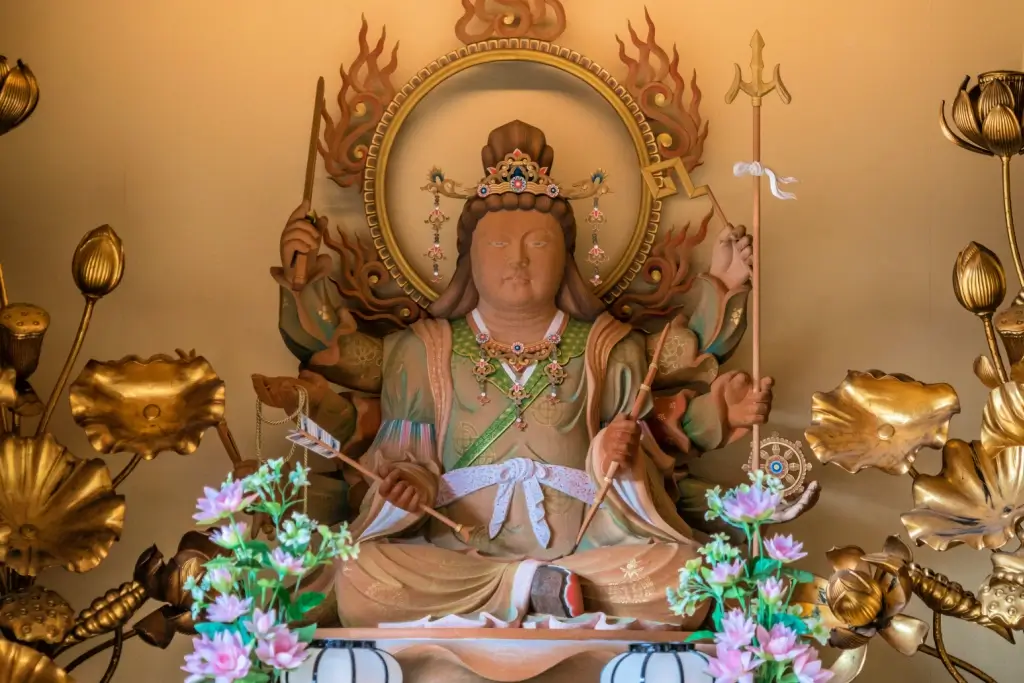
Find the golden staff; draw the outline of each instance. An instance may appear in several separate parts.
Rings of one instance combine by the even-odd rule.
[[[320,77],[317,84],[307,161],[302,202],[311,202],[312,197],[318,146],[320,125],[324,104],[324,93],[325,85],[324,78]],[[306,276],[307,254],[296,252],[292,260],[293,275],[292,282],[292,289],[299,292],[305,284]],[[312,211],[305,217],[315,225],[317,218],[316,213]]]
[[[761,108],[762,98],[776,90],[784,104],[790,103],[791,97],[782,81],[778,63],[774,68],[772,81],[763,81],[764,62],[761,55],[765,44],[759,31],[755,31],[750,43],[752,54],[750,65],[752,81],[743,81],[741,67],[736,63],[734,80],[725,98],[726,104],[731,104],[741,90],[751,98],[753,117],[753,166],[758,170],[753,172],[753,212],[751,236],[753,258],[751,278],[752,331],[752,370],[754,389],[760,389],[760,257],[761,171]],[[752,437],[751,472],[760,467],[760,425],[755,423],[752,427]]]
[[[660,357],[671,326],[667,323],[659,337],[652,355],[647,374],[644,381],[641,385],[631,410],[628,416],[630,420],[636,421],[642,409],[645,399],[650,395],[652,386],[657,373]],[[604,478],[602,486],[597,494],[593,503],[586,513],[575,541],[572,552],[575,553],[595,515],[608,493],[619,468],[619,462],[613,462]]]

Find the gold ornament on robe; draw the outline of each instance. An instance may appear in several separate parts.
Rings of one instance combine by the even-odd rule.
[[[833,463],[850,473],[874,467],[891,475],[908,473],[920,448],[941,448],[947,439],[951,417],[960,411],[959,399],[952,387],[946,384],[925,384],[903,374],[888,374],[875,370],[866,372],[850,371],[844,381],[832,392],[814,394],[812,401],[812,426],[804,433],[810,448],[823,463]]]
[[[122,532],[125,508],[125,498],[114,493],[109,469],[100,459],[83,460],[70,453],[47,433],[41,439],[6,435],[0,438],[0,559],[6,566],[24,576],[35,576],[45,569],[60,566],[74,572],[88,571],[99,565]]]
[[[70,389],[72,415],[78,425],[84,429],[93,447],[101,453],[129,452],[139,454],[150,460],[163,451],[172,450],[180,454],[191,454],[197,449],[205,431],[224,420],[225,385],[205,358],[178,351],[179,358],[159,354],[146,360],[133,356],[110,362],[90,361]]]

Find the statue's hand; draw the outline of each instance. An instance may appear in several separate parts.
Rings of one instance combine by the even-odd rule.
[[[751,237],[747,235],[743,226],[736,227],[728,225],[720,233],[713,249],[709,273],[721,281],[728,291],[733,291],[743,285],[750,279],[753,262],[753,250]]]
[[[765,424],[771,408],[773,379],[767,377],[760,380],[760,388],[754,388],[752,379],[748,374],[741,372],[736,372],[728,376],[722,376],[721,380],[727,382],[722,395],[727,408],[726,420],[731,428],[746,428],[756,424]]]
[[[602,443],[602,455],[605,466],[609,466],[613,463],[617,463],[621,466],[626,466],[631,462],[638,450],[641,436],[641,430],[637,421],[632,419],[627,414],[620,414],[605,428]]]
[[[394,506],[411,513],[418,513],[420,506],[430,500],[430,493],[422,481],[406,470],[390,465],[384,464],[379,471],[382,480],[378,488],[378,494]]]
[[[307,283],[315,270],[325,265],[317,255],[323,235],[328,227],[328,219],[324,216],[318,217],[315,224],[306,219],[310,209],[309,201],[304,201],[290,216],[281,236],[280,247],[282,265],[286,279],[290,282],[294,279],[297,255],[302,254],[313,255],[305,260],[305,274]],[[325,255],[326,262],[329,267],[330,257]]]
[[[819,500],[821,489],[819,482],[815,481],[809,483],[799,498],[794,501],[782,503],[767,523],[773,525],[786,523],[792,521],[814,507]]]
[[[266,405],[282,410],[290,414],[297,410],[299,394],[297,387],[302,387],[307,393],[310,413],[314,411],[324,398],[333,393],[330,386],[325,378],[318,374],[307,370],[302,370],[297,378],[291,377],[268,377],[256,374],[252,376],[253,387],[260,401]]]

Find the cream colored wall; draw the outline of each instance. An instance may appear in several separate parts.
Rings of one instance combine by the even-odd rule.
[[[54,316],[36,386],[49,390],[74,331],[82,304],[67,273],[71,252],[85,230],[106,222],[118,229],[127,250],[127,274],[119,291],[100,304],[80,361],[194,348],[207,357],[228,383],[228,418],[244,451],[253,451],[251,372],[286,374],[295,366],[275,331],[276,287],[266,271],[276,260],[279,229],[301,194],[312,84],[318,75],[328,76],[328,103],[338,87],[337,66],[353,58],[360,11],[401,43],[396,83],[458,43],[451,28],[461,11],[456,0],[347,2],[35,0],[6,5],[0,15],[0,50],[29,62],[42,84],[41,104],[27,125],[0,139],[0,253],[13,297],[45,306]],[[997,163],[959,151],[941,138],[936,119],[940,100],[952,98],[963,75],[1020,65],[1024,6],[1017,0],[984,0],[965,12],[963,2],[925,0],[676,2],[648,0],[662,39],[678,42],[684,67],[697,69],[711,130],[700,180],[711,183],[734,221],[749,213],[749,184],[731,179],[731,164],[749,155],[750,117],[746,102],[724,105],[733,62],[748,63],[748,37],[758,27],[768,41],[767,66],[779,61],[794,100],[787,108],[771,97],[765,106],[765,160],[800,179],[797,202],[767,201],[764,213],[764,367],[779,380],[772,427],[796,439],[807,424],[810,393],[837,385],[848,368],[880,368],[957,386],[964,406],[953,433],[974,436],[984,393],[969,367],[984,345],[980,326],[956,305],[950,286],[951,261],[968,240],[980,240],[1006,260]],[[80,577],[56,571],[43,580],[82,608],[97,594],[129,578],[136,556],[153,541],[168,553],[187,526],[200,487],[222,478],[229,463],[213,434],[191,458],[164,453],[123,486],[130,505],[123,537],[101,568]],[[817,466],[826,493],[815,511],[793,527],[814,552],[811,568],[824,572],[823,552],[836,543],[878,548],[887,534],[901,531],[898,514],[910,505],[909,482],[870,472],[856,478]],[[621,74],[612,33],[644,19],[640,4],[606,0],[565,0],[570,26],[561,40]],[[985,631],[950,624],[950,647],[1006,681],[1018,679],[1019,654]],[[186,641],[181,638],[165,653],[131,642],[115,681],[178,682]],[[939,681],[942,667],[924,657],[905,659],[875,642],[863,681]],[[941,556],[921,550],[918,558],[973,588],[987,572],[987,557],[961,549]],[[62,408],[53,429],[78,454],[90,453],[85,439]],[[336,211],[348,199],[326,182],[317,183],[318,201]],[[721,471],[735,477],[743,457],[736,450],[714,457]],[[588,142],[578,138],[560,143],[562,163]],[[454,151],[473,159],[483,140],[472,139]],[[695,214],[676,199],[668,218]],[[82,680],[96,680],[99,664],[78,670]],[[924,455],[921,469],[937,470],[937,456]],[[1017,183],[1016,198],[1024,206],[1024,182]],[[568,129],[553,113],[550,126]],[[413,188],[407,201],[424,203]]]

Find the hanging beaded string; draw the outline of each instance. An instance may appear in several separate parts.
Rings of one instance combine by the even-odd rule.
[[[424,222],[430,226],[433,232],[433,241],[432,245],[425,254],[432,262],[432,282],[439,282],[443,279],[440,274],[439,265],[439,261],[446,259],[440,243],[440,231],[444,224],[450,218],[441,210],[440,203],[440,195],[436,188],[433,192],[433,202],[432,209],[428,215]]]
[[[602,283],[602,279],[600,273],[600,266],[607,261],[607,255],[599,243],[599,231],[601,227],[606,221],[605,215],[599,207],[599,194],[593,198],[593,203],[591,212],[587,216],[586,221],[591,227],[592,245],[588,252],[587,261],[591,264],[593,269],[590,283],[596,287]]]
[[[308,393],[304,387],[296,385],[295,389],[298,394],[298,404],[296,410],[291,414],[280,420],[268,420],[263,417],[263,404],[257,396],[256,403],[256,438],[255,451],[258,462],[262,465],[264,461],[262,455],[263,435],[262,428],[264,424],[272,426],[279,426],[291,422],[299,429],[301,418],[307,416],[308,402]],[[308,514],[308,487],[304,487],[303,491],[302,510],[303,514]],[[291,463],[296,448],[300,447],[293,441],[285,460]],[[303,465],[308,471],[309,450],[303,447]]]

